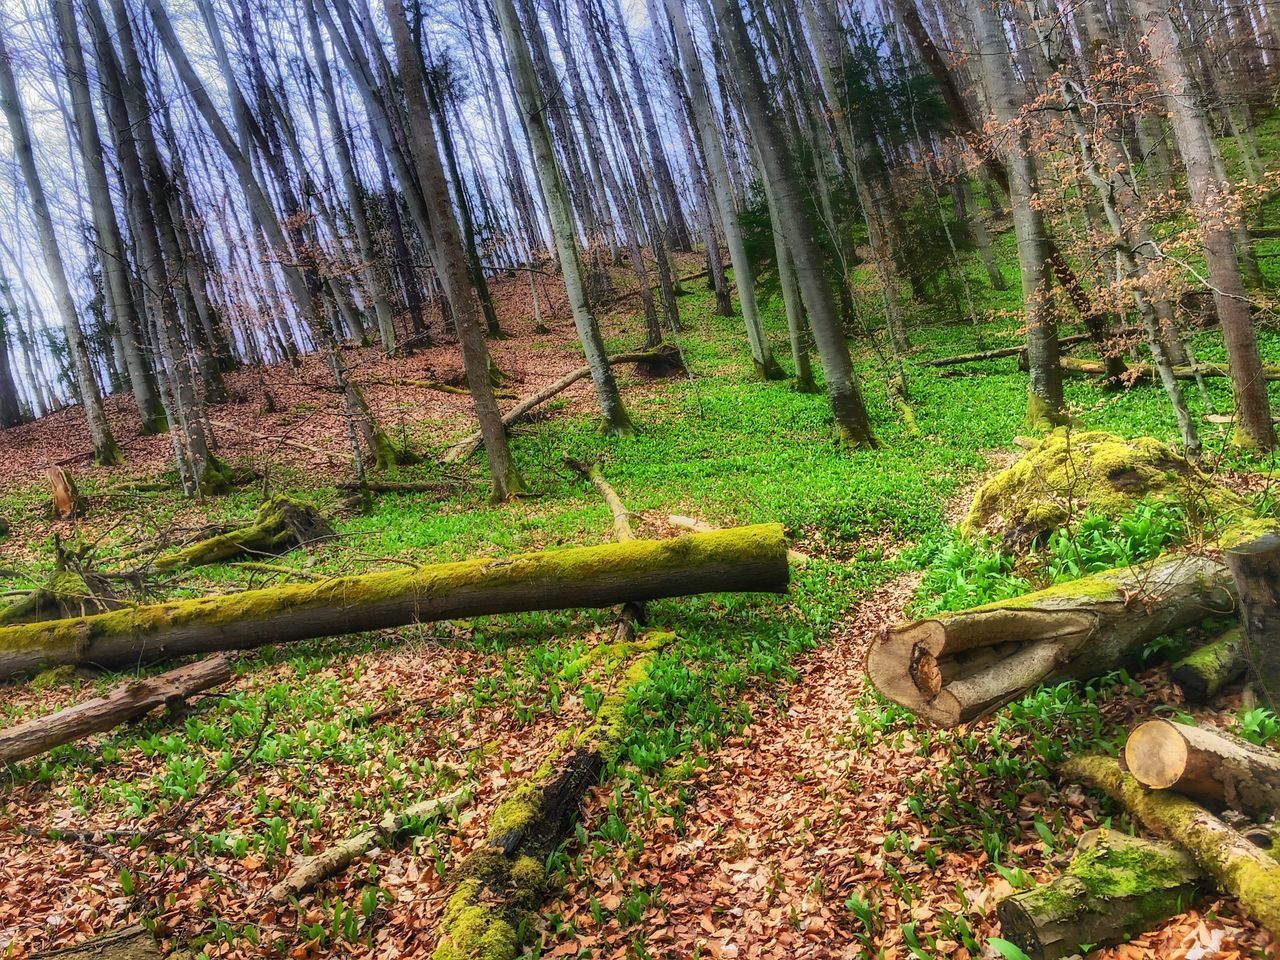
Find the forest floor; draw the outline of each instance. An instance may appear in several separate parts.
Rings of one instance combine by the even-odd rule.
[[[8,591],[36,582],[51,567],[53,535],[89,544],[100,567],[118,570],[141,545],[189,540],[208,525],[248,518],[267,489],[308,497],[334,520],[337,538],[272,561],[307,574],[329,574],[607,540],[611,529],[603,501],[561,466],[563,455],[601,462],[642,536],[671,536],[671,513],[723,525],[777,520],[811,561],[795,568],[787,597],[707,596],[651,603],[651,622],[677,634],[628,701],[626,750],[607,782],[592,792],[580,827],[549,864],[557,894],[529,932],[532,957],[991,957],[998,896],[1061,869],[1081,832],[1120,814],[1053,775],[1054,765],[1073,750],[1115,749],[1128,721],[1179,699],[1163,665],[1042,691],[959,731],[932,732],[865,686],[860,663],[874,633],[900,616],[979,478],[1015,453],[1027,382],[1012,358],[943,372],[919,366],[924,359],[975,350],[974,330],[953,306],[925,306],[906,367],[921,437],[910,437],[887,399],[877,354],[860,346],[858,359],[882,449],[849,453],[835,448],[827,399],[752,379],[739,320],[715,317],[704,281],[691,281],[683,298],[683,346],[694,378],[621,381],[639,436],[610,440],[596,432],[587,382],[514,431],[516,457],[534,497],[492,506],[480,460],[445,471],[436,455],[470,426],[466,398],[376,381],[458,378],[452,344],[389,362],[364,353],[355,371],[394,438],[424,458],[396,478],[441,481],[448,493],[378,496],[367,513],[347,509],[333,481],[346,477],[342,425],[317,362],[232,376],[233,403],[213,409],[228,461],[258,469],[265,480],[202,503],[183,502],[172,489],[137,490],[167,468],[164,440],[138,437],[123,401],[112,412],[129,460],[123,468],[88,467],[83,426],[75,410],[0,435],[0,511],[14,530],[0,545]],[[502,792],[538,767],[558,734],[584,719],[617,677],[580,670],[580,657],[610,629],[610,612],[556,611],[453,622],[270,648],[239,656],[231,690],[10,768],[0,786],[0,958],[26,956],[149,916],[163,936],[205,956],[430,956],[451,870],[479,842]],[[296,861],[403,807],[441,793],[459,777],[476,784],[476,800],[466,811],[356,865],[291,905],[267,906],[263,895]],[[1266,941],[1229,901],[1211,900],[1103,957],[1257,956]],[[501,301],[510,339],[494,343],[495,358],[521,396],[580,363],[564,310],[534,334],[525,287],[511,283]],[[1111,394],[1074,379],[1066,387],[1079,426],[1175,438],[1165,397],[1151,384]],[[89,697],[119,678],[61,673],[4,688],[0,725]],[[1228,425],[1203,423],[1210,462],[1235,485],[1269,499],[1272,462],[1227,451]],[[280,580],[226,563],[152,585],[152,596],[192,596]],[[91,507],[76,524],[49,520],[40,468],[67,458]],[[1016,292],[993,293],[974,269],[987,347],[1016,342]],[[635,347],[641,323],[624,308],[606,319],[610,349]],[[1210,330],[1196,338],[1201,360],[1221,359],[1220,336]],[[774,345],[787,342],[780,303],[765,303]],[[1280,362],[1280,335],[1263,331],[1264,354]],[[276,397],[276,413],[259,413],[260,382]],[[1217,409],[1230,409],[1228,386],[1210,383]],[[94,831],[153,833],[144,844]],[[1238,696],[1220,703],[1224,722],[1239,707]],[[1280,249],[1262,250],[1272,271]]]

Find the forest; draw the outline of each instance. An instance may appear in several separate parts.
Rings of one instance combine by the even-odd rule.
[[[1238,960],[1280,951],[1280,461],[1280,1],[1225,0],[4,0],[0,19],[0,958],[716,959]]]

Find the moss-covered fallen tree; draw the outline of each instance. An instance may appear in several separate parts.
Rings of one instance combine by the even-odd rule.
[[[1196,703],[1204,703],[1228,685],[1243,676],[1247,667],[1247,648],[1242,627],[1236,626],[1213,640],[1195,649],[1172,665],[1171,672],[1172,679],[1178,684],[1187,700]]]
[[[784,592],[788,583],[786,544],[781,525],[764,524],[658,541],[646,540],[440,564],[127,608],[92,616],[0,627],[0,679],[61,664],[121,665],[151,663],[189,654],[253,647],[423,622],[523,611],[610,606],[621,603],[716,592]]]
[[[93,576],[93,583],[82,573],[60,566],[51,573],[46,581],[12,603],[0,608],[0,626],[74,617],[79,617],[116,609],[121,605],[119,599],[106,581]]]
[[[1065,778],[1081,782],[1102,791],[1123,805],[1135,819],[1148,829],[1177,843],[1190,853],[1202,869],[1239,902],[1244,911],[1274,936],[1280,936],[1280,863],[1218,817],[1184,796],[1165,790],[1149,790],[1122,769],[1116,760],[1108,757],[1082,756],[1066,761],[1061,772]]]
[[[1147,564],[1111,570],[1018,597],[962,611],[941,614],[896,627],[874,640],[867,657],[867,675],[882,694],[939,726],[954,726],[987,714],[1042,683],[1096,677],[1128,662],[1146,642],[1171,630],[1234,609],[1233,584],[1225,566],[1213,557],[1187,555],[1165,555]]]
[[[1191,856],[1172,844],[1154,842],[1103,829],[1084,834],[1067,869],[1051,882],[1005,897],[997,907],[1002,936],[1020,948],[1032,960],[1056,960],[1128,939],[1185,910],[1200,892],[1202,873]]]
[[[225,562],[242,557],[271,556],[333,536],[333,531],[313,505],[285,496],[275,496],[262,503],[250,524],[161,555],[147,564],[148,570],[167,572],[198,566]]]

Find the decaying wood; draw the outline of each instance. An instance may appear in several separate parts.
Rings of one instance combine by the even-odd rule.
[[[191,696],[230,681],[232,673],[230,660],[223,656],[216,656],[168,671],[162,675],[126,681],[107,694],[0,731],[0,762],[15,762],[36,756],[54,748],[115,727],[143,716],[155,709],[184,701]]]
[[[1233,546],[1224,552],[1225,560],[1236,584],[1246,644],[1246,656],[1252,677],[1273,710],[1280,709],[1280,532],[1273,530],[1253,539]]]
[[[229,561],[244,556],[272,556],[331,537],[334,531],[313,505],[278,495],[262,504],[251,523],[154,558],[146,566],[151,571],[166,572]]]
[[[606,480],[598,463],[587,464],[566,456],[563,461],[585,481],[591,483],[604,499],[610,510],[615,540],[619,543],[626,543],[635,539],[629,512],[616,492]],[[637,627],[647,621],[645,604],[633,601],[623,605],[615,633],[615,641],[626,641],[634,638]]]
[[[75,572],[64,566],[53,572],[45,582],[17,600],[0,609],[0,625],[15,624],[84,616],[116,609],[123,604],[107,581],[99,575]]]
[[[442,796],[433,798],[406,808],[398,814],[388,811],[378,825],[365,830],[317,855],[308,858],[297,866],[281,881],[271,888],[268,895],[273,902],[282,903],[309,891],[325,880],[341,872],[374,846],[393,842],[416,822],[450,815],[469,804],[473,796],[472,787],[464,786]]]
[[[86,508],[86,502],[79,492],[71,473],[62,466],[50,466],[45,472],[51,491],[53,517],[60,519],[72,519],[82,515]]]
[[[590,368],[583,365],[518,403],[502,417],[504,427],[509,428],[530,413],[534,409],[590,375]],[[609,357],[608,361],[611,366],[627,363],[644,364],[667,363],[671,352],[663,347],[655,350],[621,354]],[[457,462],[465,460],[478,450],[482,442],[480,432],[476,431],[448,448],[442,458],[446,462]]]
[[[1280,935],[1280,863],[1212,813],[1180,794],[1167,790],[1152,791],[1121,769],[1117,760],[1108,757],[1080,756],[1067,761],[1062,768],[1063,777],[1097,788],[1125,806],[1133,817],[1148,829],[1177,843],[1189,852],[1205,872],[1226,892],[1234,896],[1246,913],[1274,936]]]
[[[873,641],[867,659],[867,674],[880,692],[925,719],[942,726],[954,726],[987,714],[1041,683],[1095,677],[1122,664],[1150,640],[1171,630],[1232,609],[1234,602],[1231,580],[1223,564],[1206,556],[1166,555],[1146,564],[1109,571],[1012,599],[958,612],[945,613],[896,627]]]
[[[638,541],[433,565],[128,608],[88,617],[0,627],[0,679],[60,664],[136,665],[218,650],[238,649],[422,622],[533,610],[613,606],[620,603],[713,592],[784,592],[789,582],[785,542],[781,525],[767,524],[657,541]]]
[[[1024,355],[1027,350],[1027,345],[1023,344],[1014,346],[989,350],[968,354],[935,359],[922,362],[919,366],[926,367],[943,367]],[[1059,350],[1090,340],[1090,334],[1077,334],[1059,338]]]
[[[1185,910],[1200,892],[1203,873],[1189,854],[1172,844],[1150,841],[1103,829],[1091,831],[1081,837],[1071,864],[1063,874],[1048,883],[1005,897],[997,906],[1002,937],[1015,944],[1033,960],[1056,960],[1128,939]]]
[[[106,932],[76,945],[36,955],[33,960],[120,960],[162,960],[164,954],[154,936],[142,926],[133,926],[122,929]]]
[[[1214,810],[1232,809],[1253,816],[1262,816],[1280,811],[1280,754],[1248,742],[1225,731],[1176,723],[1157,718],[1139,725],[1130,733],[1123,754],[1129,771],[1141,784],[1154,789],[1172,789]]]
[[[465,386],[458,386],[441,382],[416,379],[381,379],[368,382],[375,385],[393,387],[404,387],[421,389],[461,396],[471,396],[471,390]],[[500,399],[513,399],[516,395],[510,390],[494,390],[494,396]]]
[[[1243,627],[1236,626],[1210,642],[1199,647],[1172,665],[1171,672],[1172,679],[1178,684],[1187,700],[1196,703],[1206,702],[1220,691],[1243,675],[1247,667],[1247,656]]]
[[[1181,380],[1194,380],[1197,376],[1217,378],[1230,378],[1230,369],[1222,364],[1202,363],[1193,367],[1189,365],[1181,365],[1172,367],[1175,378]],[[1060,360],[1062,373],[1084,376],[1106,376],[1105,365],[1100,361],[1087,360],[1065,357]],[[1127,366],[1131,375],[1139,379],[1154,379],[1158,377],[1156,369],[1151,364],[1135,363]],[[1262,379],[1269,381],[1280,380],[1280,366],[1263,366],[1262,371]]]

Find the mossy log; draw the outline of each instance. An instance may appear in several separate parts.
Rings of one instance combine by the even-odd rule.
[[[502,417],[503,426],[509,428],[527,415],[534,409],[590,375],[590,368],[583,365],[518,403]],[[653,350],[615,355],[608,358],[610,366],[628,363],[663,368],[670,363],[673,349],[664,345]],[[482,441],[481,432],[475,431],[448,448],[442,458],[446,462],[458,462],[466,460],[480,448]]]
[[[54,748],[115,727],[143,716],[155,709],[180,703],[195,694],[223,684],[232,678],[231,662],[224,656],[216,656],[180,667],[158,676],[131,680],[118,686],[107,694],[0,731],[0,762],[16,762],[36,756]]]
[[[780,524],[765,524],[658,541],[645,540],[433,565],[128,608],[87,617],[0,627],[0,679],[60,664],[135,665],[212,651],[245,648],[434,621],[523,611],[610,606],[621,603],[714,592],[785,592],[788,582],[785,538]]]
[[[1236,626],[1212,641],[1199,647],[1172,665],[1171,672],[1172,679],[1178,684],[1187,700],[1196,703],[1204,703],[1244,674],[1247,666],[1247,655],[1243,627]]]
[[[1025,355],[1028,349],[1025,344],[983,351],[969,354],[940,358],[921,362],[920,367],[944,367]],[[1059,349],[1064,349],[1091,339],[1089,334],[1077,334],[1059,338],[1058,343]]]
[[[0,626],[84,616],[117,609],[122,605],[107,581],[95,576],[91,585],[85,575],[63,567],[55,570],[46,582],[12,603],[0,609]]]
[[[1227,366],[1213,363],[1202,363],[1195,366],[1185,365],[1173,366],[1174,378],[1181,380],[1193,380],[1198,376],[1216,378],[1231,378],[1230,370]],[[1085,360],[1065,357],[1060,360],[1063,373],[1085,376],[1107,376],[1104,365],[1101,361]],[[1152,364],[1137,363],[1128,365],[1128,369],[1133,376],[1140,379],[1157,379],[1158,373]],[[1267,381],[1280,381],[1280,366],[1273,366],[1262,367],[1262,378]]]
[[[1231,610],[1234,603],[1231,579],[1222,563],[1204,556],[1166,555],[1146,564],[1108,571],[1015,598],[957,612],[945,613],[895,627],[873,641],[867,659],[867,673],[879,692],[939,726],[952,727],[987,714],[1039,684],[1098,676],[1127,662],[1148,641],[1173,629]]]
[[[389,811],[377,825],[361,832],[300,863],[283,879],[270,889],[268,896],[273,902],[282,903],[309,891],[325,880],[339,873],[376,845],[394,842],[418,823],[453,814],[470,803],[474,792],[468,787],[460,787],[444,795],[409,806],[397,814]]]
[[[162,960],[165,955],[154,935],[142,926],[132,926],[118,930],[108,931],[75,945],[39,954],[32,960],[105,960]]]
[[[624,712],[633,690],[646,680],[654,657],[675,637],[668,633],[653,632],[633,642],[601,644],[585,658],[593,662],[605,659],[614,670],[629,658],[634,658],[612,691],[604,699],[594,720],[582,730],[572,729],[562,736],[554,753],[532,777],[516,786],[491,815],[487,842],[462,862],[440,928],[440,940],[432,960],[514,960],[534,912],[546,894],[545,858],[570,832],[586,792],[600,781],[601,775],[618,756],[627,730]]]
[[[1224,557],[1236,585],[1246,643],[1246,656],[1252,677],[1273,709],[1280,708],[1280,532],[1272,529],[1229,546],[1224,550]]]
[[[1199,894],[1203,873],[1189,854],[1172,844],[1150,841],[1103,829],[1091,831],[1080,838],[1074,858],[1064,873],[1049,883],[1005,897],[996,907],[1003,937],[1016,945],[1033,960],[1053,960],[1089,951],[1095,946],[1121,942],[1185,910]]]
[[[1174,792],[1149,790],[1131,775],[1124,772],[1116,760],[1108,757],[1080,756],[1065,762],[1061,772],[1067,779],[1079,781],[1100,790],[1122,804],[1137,821],[1153,832],[1177,843],[1189,852],[1204,871],[1226,892],[1235,897],[1244,911],[1274,936],[1280,936],[1280,863],[1212,813],[1188,798]]]
[[[333,530],[313,505],[284,496],[276,496],[269,499],[260,506],[251,523],[226,533],[193,543],[181,549],[157,557],[148,564],[150,571],[167,572],[229,561],[244,556],[272,556],[333,536]]]
[[[1124,756],[1129,771],[1141,784],[1154,789],[1170,789],[1183,794],[1214,810],[1232,809],[1257,818],[1280,811],[1280,754],[1248,742],[1225,731],[1155,719],[1136,726],[1127,739]]]

